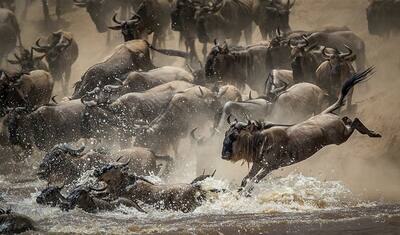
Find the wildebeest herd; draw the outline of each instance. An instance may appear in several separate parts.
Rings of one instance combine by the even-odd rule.
[[[205,146],[212,140],[222,140],[222,159],[235,162],[243,159],[253,165],[238,190],[250,196],[252,184],[260,181],[273,170],[300,162],[312,156],[326,145],[346,143],[355,130],[370,137],[381,137],[378,133],[369,129],[357,118],[341,117],[340,113],[357,114],[357,106],[352,103],[353,88],[374,74],[374,68],[367,66],[365,45],[362,39],[347,27],[330,26],[320,30],[291,30],[289,17],[291,9],[296,7],[296,0],[117,0],[73,0],[75,6],[86,9],[99,33],[119,30],[125,42],[115,48],[110,56],[87,69],[75,84],[70,83],[71,73],[79,56],[79,43],[70,32],[61,29],[50,34],[45,38],[38,38],[30,48],[23,47],[13,1],[0,0],[0,58],[2,65],[11,64],[19,68],[18,73],[0,69],[0,145],[5,149],[11,149],[17,162],[35,153],[43,156],[37,171],[38,178],[50,184],[37,198],[37,203],[67,210],[78,208],[91,213],[114,209],[122,205],[135,208],[145,214],[144,206],[152,206],[157,209],[191,212],[207,200],[208,193],[224,193],[216,189],[203,189],[201,182],[215,173],[208,175],[204,173],[190,183],[180,184],[158,184],[146,177],[154,174],[162,178],[168,177],[178,159],[184,158],[179,150],[181,142],[189,136],[194,147]],[[400,1],[371,0],[367,10],[368,27],[371,34],[389,36],[399,30]],[[0,232],[19,232],[35,228],[32,220],[11,211],[0,209]],[[186,67],[155,66],[152,59],[160,54],[185,59]],[[165,40],[172,31],[177,31],[186,51],[165,48]],[[56,102],[54,88],[55,84],[61,85],[64,97],[72,87],[72,96]],[[57,1],[57,17],[61,17],[64,8],[70,8],[73,1]],[[254,24],[259,28],[264,41],[252,43]],[[89,172],[94,181],[82,185],[78,179]],[[46,0],[42,2],[45,21],[51,20]],[[202,58],[196,53],[196,39],[203,45]],[[247,45],[238,45],[243,34]],[[199,137],[200,133],[208,132],[211,137]],[[31,2],[27,0],[25,12]],[[151,43],[147,42],[152,33]]]

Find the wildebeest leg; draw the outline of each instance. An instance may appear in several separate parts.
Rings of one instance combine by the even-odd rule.
[[[382,137],[379,133],[373,132],[375,131],[368,129],[358,118],[354,118],[356,119],[352,122],[351,127],[354,131],[354,129],[361,133],[362,134],[367,135],[372,138],[378,138]]]
[[[252,42],[252,35],[253,31],[252,28],[252,24],[251,24],[246,28],[244,30],[244,35],[246,42],[247,45],[250,45]]]
[[[202,54],[203,52],[203,56],[204,62],[206,60],[207,56],[207,43],[204,43],[203,45]]]
[[[69,82],[71,75],[71,66],[67,66],[64,77],[63,81],[64,81],[63,87],[64,95],[66,95],[69,89]]]
[[[56,14],[58,21],[61,17],[62,11],[62,0],[57,0],[56,3]]]
[[[48,0],[42,0],[42,5],[43,11],[45,22],[48,26],[50,22],[50,16],[49,11]]]
[[[243,179],[241,183],[241,188],[238,190],[240,191],[244,189],[244,188],[247,184],[250,179],[253,179],[262,168],[262,165],[261,165],[257,163],[253,163],[252,167],[250,171]]]
[[[195,40],[193,39],[187,39],[186,42],[188,47],[189,47],[191,57],[192,61],[198,63],[196,62],[200,61],[198,55],[196,51],[195,42]],[[195,58],[198,61],[194,61]]]

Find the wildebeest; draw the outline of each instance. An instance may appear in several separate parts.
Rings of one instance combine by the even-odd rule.
[[[171,14],[171,26],[172,30],[180,32],[180,39],[183,39],[186,45],[186,49],[190,54],[190,58],[193,62],[195,60],[200,62],[197,52],[196,53],[195,41],[197,37],[195,16],[196,12],[196,8],[193,0],[176,0],[173,6]]]
[[[319,114],[305,121],[292,126],[281,126],[269,123],[262,123],[254,122],[244,123],[238,122],[231,124],[230,129],[226,132],[223,144],[222,155],[223,159],[235,162],[243,159],[253,163],[252,167],[249,173],[243,180],[241,186],[245,187],[249,180],[258,182],[273,170],[300,162],[312,156],[325,146],[333,144],[339,145],[347,141],[355,130],[370,137],[380,137],[380,135],[370,130],[357,118],[353,120],[347,117],[342,118],[333,113],[344,105],[344,100],[351,89],[357,84],[365,80],[372,71],[372,67],[365,71],[355,75],[346,81],[342,88],[340,95],[337,102]]]
[[[7,56],[17,45],[21,45],[21,41],[19,23],[18,25],[17,19],[14,13],[8,9],[0,8],[0,35],[2,35],[0,38],[0,63],[2,62],[3,58]]]
[[[346,51],[348,46],[350,48],[354,51],[355,59],[354,57],[357,70],[358,71],[364,70],[366,63],[366,57],[365,44],[363,40],[357,35],[351,31],[340,31],[326,32],[322,31],[320,32],[316,32],[306,37],[309,43],[309,47],[313,47],[317,45],[326,47],[331,48],[335,48],[341,51]]]
[[[207,48],[207,43],[213,42],[214,39],[221,39],[219,40],[231,39],[231,45],[237,45],[239,41],[243,31],[245,31],[244,35],[245,35],[247,44],[251,44],[251,39],[252,31],[251,33],[252,13],[252,1],[250,0],[227,1],[223,0],[206,0],[196,6],[196,11],[195,15],[197,34],[200,42],[203,43],[203,54],[206,58]]]
[[[231,48],[231,50],[225,42],[222,46],[215,42],[215,45],[212,49],[207,57],[206,66],[205,64],[206,81],[211,82],[222,81],[227,83],[236,85],[239,89],[243,89],[246,83],[252,89],[262,94],[264,85],[265,79],[272,71],[274,69],[290,69],[290,62],[289,57],[291,51],[280,46],[273,46],[261,44],[253,45],[243,48]]]
[[[50,70],[45,62],[43,62],[43,57],[44,59],[45,55],[39,56],[35,56],[32,47],[30,51],[22,47],[21,46],[19,55],[16,53],[14,54],[15,60],[10,59],[6,60],[11,64],[18,65],[20,66],[20,71],[24,73],[29,73],[30,71],[37,70],[43,70],[48,72]]]
[[[112,86],[111,89],[118,91],[119,96],[132,92],[143,92],[160,85],[175,81],[183,81],[191,83],[194,83],[194,76],[190,73],[183,69],[178,67],[168,66],[165,66],[144,72],[140,71],[135,71],[128,74],[127,78],[120,85]]]
[[[316,84],[316,76],[315,72],[320,64],[320,62],[317,56],[314,52],[312,47],[309,48],[309,43],[306,37],[303,36],[305,42],[300,42],[296,44],[293,43],[293,40],[290,39],[288,44],[292,48],[291,53],[291,57],[292,61],[291,65],[293,73],[293,80],[297,83],[302,82],[306,82]]]
[[[62,85],[64,93],[66,93],[68,89],[69,82],[71,74],[72,66],[78,58],[79,51],[78,46],[71,33],[60,30],[49,35],[47,39],[47,45],[40,45],[40,38],[36,42],[36,47],[32,48],[40,53],[44,53],[47,61],[49,65],[50,72],[56,81],[62,81]]]
[[[59,144],[52,148],[45,156],[39,167],[38,174],[39,178],[47,181],[50,183],[55,183],[53,182],[68,184],[79,178],[84,172],[103,166],[108,163],[118,160],[130,162],[130,172],[140,175],[148,175],[152,173],[157,174],[162,174],[159,164],[165,163],[167,170],[172,163],[172,158],[168,156],[158,156],[149,149],[137,147],[109,152],[104,152],[97,150],[92,150],[84,153],[84,147],[76,149],[66,144]]]
[[[188,135],[191,130],[197,127],[199,123],[203,123],[209,121],[213,121],[216,111],[220,109],[220,104],[215,94],[210,90],[204,87],[196,86],[178,93],[173,96],[165,110],[156,117],[149,125],[144,127],[142,133],[138,133],[134,143],[140,146],[148,147],[157,152],[166,153],[172,148],[176,155],[179,143],[181,139]]]
[[[335,99],[338,95],[342,86],[346,80],[346,78],[351,77],[355,72],[351,62],[355,59],[351,49],[346,46],[348,53],[343,53],[336,49],[332,49],[333,53],[329,53],[326,48],[323,48],[322,53],[326,61],[319,66],[316,71],[316,84],[328,93],[328,94],[331,99],[331,103],[335,102]],[[348,107],[351,107],[352,95],[353,91],[351,90],[348,96]]]
[[[0,233],[5,234],[14,234],[21,233],[32,230],[33,231],[37,230],[35,223],[32,219],[24,215],[12,212],[11,210],[4,210],[0,208]]]
[[[111,18],[115,11],[119,9],[119,8],[128,9],[127,1],[123,0],[74,0],[74,4],[79,7],[86,8],[86,10],[90,16],[92,20],[95,25],[98,32],[103,33],[108,31],[108,26]]]
[[[85,136],[81,128],[83,114],[85,107],[79,100],[71,100],[73,101],[62,102],[57,105],[46,105],[42,106],[30,113],[23,110],[16,110],[6,115],[6,116],[2,121],[1,136],[3,136],[3,142],[0,143],[2,145],[14,145],[19,146],[26,150],[31,150],[35,146],[41,150],[48,150],[55,146],[56,144],[73,142],[77,141]]]
[[[291,30],[291,28],[289,24],[289,20],[290,10],[293,6],[295,4],[295,0],[292,1],[288,0],[286,4],[283,3],[279,0],[255,0],[253,7],[253,17],[256,24],[258,25],[263,38],[265,39],[269,36],[270,39],[274,38],[278,29],[284,31],[282,32],[287,32]]]
[[[27,74],[21,73],[9,75],[5,72],[0,72],[0,113],[4,114],[7,108],[12,108],[19,107],[23,106],[31,109],[37,106],[49,103],[51,96],[53,88],[54,82],[52,76],[48,72],[41,70],[34,70]]]
[[[328,103],[326,93],[317,86],[309,83],[299,83],[286,90],[282,90],[282,92],[276,96],[275,100],[269,100],[264,97],[238,102],[227,102],[224,106],[221,118],[219,120],[218,129],[223,130],[225,120],[231,115],[241,120],[251,119],[260,120],[265,120],[282,123],[293,123],[305,120],[315,114],[318,114]]]
[[[134,201],[140,201],[146,204],[151,205],[158,209],[165,210],[172,210],[181,211],[186,213],[192,211],[199,206],[206,197],[206,191],[202,190],[200,185],[196,182],[192,184],[159,185],[156,185],[142,177],[128,174],[125,165],[116,165],[114,164],[95,171],[95,175],[99,181],[107,183],[110,194],[116,197],[122,197],[130,199]]]
[[[388,36],[392,33],[399,32],[400,28],[400,14],[399,16],[400,8],[400,2],[396,0],[370,0],[367,10],[368,29],[370,34],[374,35],[383,36]]]
[[[99,132],[99,130],[95,128],[90,128],[93,122],[95,127],[102,124],[118,127],[118,133],[123,136],[121,140],[129,145],[129,138],[135,135],[137,125],[141,125],[149,123],[153,120],[165,110],[174,95],[187,89],[194,86],[193,84],[183,81],[173,81],[155,87],[142,93],[138,92],[125,94],[114,101],[106,97],[104,97],[106,104],[98,100],[88,101],[82,101],[87,105],[88,115],[88,121],[86,125],[95,132]],[[92,120],[96,117],[100,117],[101,115],[105,119]],[[113,102],[110,104],[107,102]]]
[[[165,44],[166,39],[166,35],[170,21],[170,15],[171,9],[169,1],[165,0],[143,0],[135,11],[133,16],[129,20],[125,21],[120,21],[116,19],[116,15],[114,15],[113,20],[117,25],[109,27],[110,29],[117,30],[121,30],[125,40],[126,41],[137,39],[145,39],[147,35],[153,33],[152,46],[161,46],[161,44]]]
[[[64,203],[66,203],[66,198],[61,194],[61,190],[64,188],[64,185],[60,187],[56,186],[49,186],[41,191],[39,195],[36,198],[36,203],[40,204],[41,205],[48,205],[54,207],[55,207]]]
[[[268,76],[265,82],[265,98],[268,100],[275,100],[281,93],[289,88],[295,84],[293,76],[293,72],[290,70],[284,70],[274,69]]]
[[[151,61],[149,49],[155,50],[161,53],[174,56],[187,57],[186,53],[178,51],[165,49],[157,49],[153,47],[145,40],[132,40],[119,45],[113,54],[103,62],[97,64],[91,67],[85,72],[80,81],[75,84],[75,90],[72,96],[72,99],[76,99],[80,98],[88,92],[92,91],[97,87],[102,88],[107,85],[114,84],[116,83],[118,79],[124,80],[129,73],[133,71],[148,71],[156,68]]]
[[[137,203],[131,200],[124,198],[119,198],[115,200],[111,201],[107,201],[98,197],[90,192],[95,191],[103,191],[107,188],[99,189],[95,189],[90,187],[84,186],[78,186],[70,193],[66,199],[66,203],[63,203],[60,205],[63,210],[71,210],[76,207],[80,208],[85,211],[91,213],[102,211],[107,211],[115,209],[122,205],[129,207],[133,207],[137,209],[137,210],[141,212],[145,212]]]

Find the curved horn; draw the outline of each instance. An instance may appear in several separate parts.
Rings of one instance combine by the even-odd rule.
[[[119,165],[120,168],[124,168],[124,167],[128,166],[131,161],[131,160],[130,158],[127,162]]]
[[[227,122],[230,126],[231,124],[231,119],[230,119],[232,115],[230,114],[227,119]]]
[[[211,177],[215,177],[214,176],[216,172],[216,168],[213,173],[212,172]]]
[[[141,180],[148,183],[152,185],[156,185],[154,183],[145,178],[141,176],[137,176],[137,179]]]
[[[114,78],[116,81],[122,85],[123,85],[123,81],[117,78]]]
[[[112,18],[113,21],[117,24],[121,25],[123,22],[119,21],[118,21],[116,17],[117,17],[117,13],[115,13]]]
[[[79,7],[86,7],[87,6],[87,2],[75,0],[72,1],[74,1],[74,5],[75,5]]]
[[[219,44],[216,38],[214,40],[214,44],[215,46],[219,46]]]
[[[89,186],[89,188],[92,192],[93,191],[101,192],[107,189],[108,187],[108,185],[106,185],[101,188],[94,188],[91,186]]]
[[[351,56],[352,56],[353,52],[351,48],[347,45],[346,44],[344,45],[345,47],[348,51],[348,53],[343,53],[342,52],[341,57],[347,58]]]
[[[322,54],[325,59],[331,59],[329,58],[333,55],[327,53],[325,45],[322,50]]]
[[[305,41],[305,45],[302,47],[308,47],[310,43],[309,41],[305,35],[302,35],[303,40]]]
[[[202,96],[204,96],[204,93],[200,86],[198,87]]]

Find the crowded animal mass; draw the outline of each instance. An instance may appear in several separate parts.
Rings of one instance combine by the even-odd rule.
[[[400,38],[400,2],[395,0],[64,0],[0,0],[0,234],[298,234],[400,234],[400,203],[399,112],[400,58],[398,42]]]

